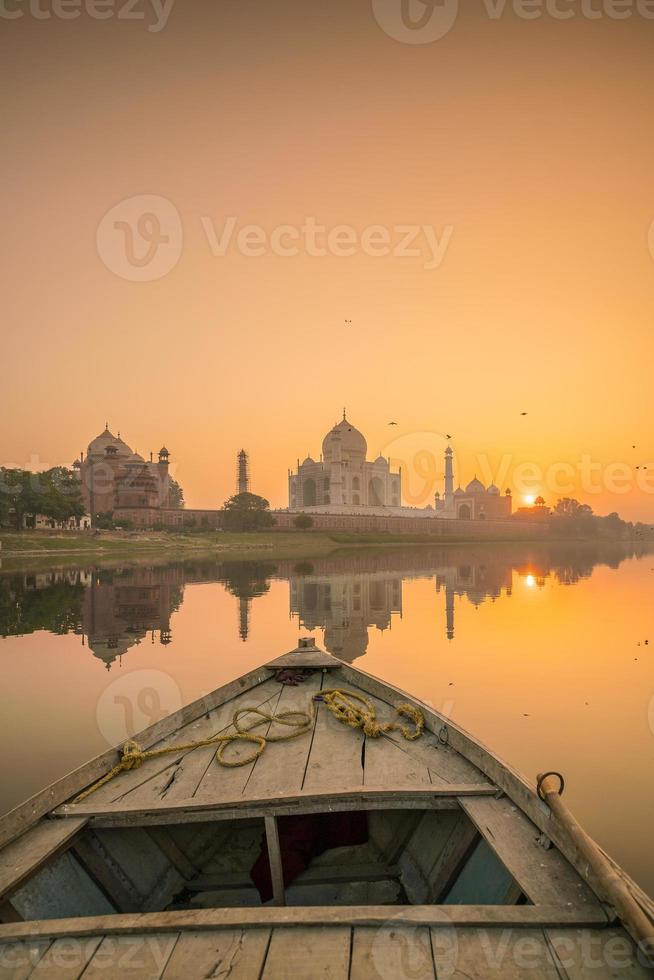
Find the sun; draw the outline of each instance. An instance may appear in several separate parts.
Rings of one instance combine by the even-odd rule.
[[[535,495],[528,494],[530,495],[525,495],[523,498],[524,502],[529,506],[532,506],[535,502]]]

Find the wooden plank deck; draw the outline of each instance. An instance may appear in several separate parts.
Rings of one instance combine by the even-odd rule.
[[[64,802],[84,787],[82,768],[12,815],[7,826],[0,826],[0,840],[25,828],[50,800],[60,819],[41,821],[0,854],[0,889],[24,881],[43,859],[83,840],[117,848],[110,828],[122,824],[141,829],[138,847],[167,859],[179,883],[206,865],[209,849],[221,846],[220,831],[209,841],[201,823],[232,817],[260,817],[327,809],[450,809],[457,812],[441,814],[443,835],[468,817],[535,905],[510,906],[373,905],[186,909],[149,913],[141,902],[149,887],[145,881],[135,898],[146,913],[0,924],[0,978],[109,976],[115,964],[127,976],[170,978],[195,975],[196,964],[203,975],[272,978],[302,977],[367,978],[511,978],[526,975],[551,980],[650,976],[635,958],[633,945],[621,928],[607,928],[608,916],[590,888],[556,848],[545,850],[535,842],[549,818],[526,784],[469,737],[425,708],[428,729],[413,743],[392,732],[375,740],[337,722],[322,702],[312,707],[313,694],[325,686],[364,693],[373,701],[380,721],[395,719],[395,704],[406,697],[374,679],[332,663],[327,673],[317,672],[297,687],[280,685],[266,670],[255,671],[178,714],[179,730],[166,723],[149,731],[144,746],[177,745],[230,730],[235,708],[262,706],[268,711],[314,710],[314,722],[309,732],[291,741],[269,743],[257,760],[238,768],[224,768],[215,763],[215,746],[173,752],[120,775],[76,806]],[[86,767],[88,785],[113,764],[110,752]],[[523,804],[526,814],[508,798],[496,799],[498,785]],[[242,743],[229,752],[251,754],[253,743]],[[115,905],[134,908],[133,896],[124,894]],[[459,859],[445,847],[437,860]],[[612,960],[614,946],[622,948],[619,967]],[[281,730],[274,724],[256,729],[263,734]],[[438,738],[444,724],[449,745]],[[160,873],[157,888],[169,888]],[[434,846],[427,833],[424,849]],[[596,951],[589,966],[588,949]]]
[[[374,925],[336,923],[329,925],[297,924],[291,928],[277,924],[230,928],[178,929],[122,935],[99,933],[78,938],[44,938],[0,944],[0,980],[71,980],[124,975],[139,980],[180,980],[187,977],[212,976],[241,980],[259,977],[269,980],[315,980],[435,980],[444,976],[460,980],[521,980],[526,977],[544,980],[643,980],[652,975],[639,961],[637,951],[623,929],[603,929],[563,927],[553,930],[533,924],[525,926],[458,925],[445,918],[433,926],[406,921],[392,908],[385,909],[386,919]]]

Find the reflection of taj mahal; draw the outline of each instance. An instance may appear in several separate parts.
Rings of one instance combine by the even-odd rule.
[[[340,659],[350,662],[366,653],[368,643],[368,627],[373,626],[382,631],[390,627],[392,615],[402,615],[402,576],[391,577],[385,572],[376,573],[328,575],[294,576],[290,578],[290,612],[298,617],[300,627],[312,631],[318,628],[324,629],[324,642],[326,649]]]
[[[325,436],[319,461],[315,461],[309,455],[301,465],[299,461],[296,474],[289,472],[289,508],[293,511],[319,506],[321,510],[331,507],[339,508],[345,505],[355,507],[399,507],[401,503],[401,473],[391,473],[389,461],[381,456],[371,462],[366,460],[367,448],[366,438],[347,420],[344,410],[342,421],[335,425]]]

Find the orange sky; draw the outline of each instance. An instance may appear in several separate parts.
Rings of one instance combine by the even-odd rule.
[[[505,453],[511,461],[502,486],[513,485],[518,463],[624,463],[652,468],[650,492],[580,494],[600,513],[616,509],[629,518],[654,518],[654,439],[651,435],[654,275],[647,234],[654,217],[654,142],[651,125],[654,19],[587,19],[572,1],[573,18],[524,20],[508,7],[500,19],[489,18],[482,2],[466,6],[447,35],[432,43],[407,45],[385,34],[367,2],[176,3],[164,28],[153,33],[150,5],[145,20],[35,19],[25,0],[6,0],[3,9],[21,10],[23,16],[0,22],[4,85],[0,90],[3,123],[2,266],[4,272],[0,464],[12,465],[69,463],[108,420],[142,454],[166,442],[190,506],[217,506],[234,490],[235,453],[243,444],[252,456],[253,487],[277,505],[286,503],[286,468],[319,446],[344,404],[375,455],[398,437],[414,448],[421,434],[453,433],[463,483],[471,479],[483,452],[495,467]],[[220,231],[230,215],[237,226],[301,227],[309,215],[328,228],[343,224],[357,230],[413,225],[453,231],[442,264],[426,270],[427,252],[415,257],[326,254],[245,256],[233,244],[222,258],[212,253],[205,226]],[[119,202],[144,194],[170,200],[184,230],[177,260],[166,276],[131,282],[112,271],[103,216]],[[552,502],[555,490],[534,484]]]

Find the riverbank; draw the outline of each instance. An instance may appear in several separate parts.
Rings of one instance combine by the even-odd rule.
[[[325,557],[339,551],[363,548],[373,549],[412,545],[432,546],[443,543],[431,535],[306,531],[237,533],[233,532],[118,532],[114,531],[84,532],[38,531],[18,532],[0,532],[0,568],[6,572],[27,568],[39,568],[75,566],[88,560],[99,563],[121,561],[135,563],[186,559],[211,556],[228,559],[307,559]],[[451,539],[446,543],[458,543]]]
[[[22,532],[0,531],[0,572],[8,572],[78,567],[88,563],[103,565],[159,563],[206,558],[229,560],[311,560],[363,550],[376,551],[412,547],[422,548],[455,545],[551,544],[572,543],[591,545],[601,543],[599,538],[577,538],[539,535],[533,538],[512,534],[508,527],[506,533],[491,540],[484,536],[472,538],[464,533],[460,538],[453,536],[443,539],[432,534],[332,530],[239,532],[205,531],[59,531],[39,530]],[[654,542],[634,537],[632,544],[646,545]],[[604,539],[604,544],[621,543],[616,539]]]

